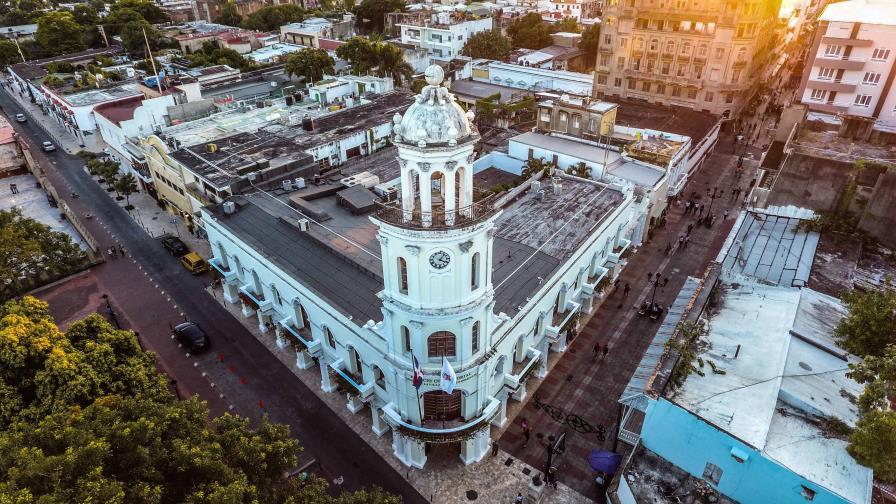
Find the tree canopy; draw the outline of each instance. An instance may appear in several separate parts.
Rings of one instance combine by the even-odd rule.
[[[252,61],[242,57],[239,53],[232,49],[219,47],[218,45],[212,42],[205,42],[200,50],[190,54],[186,55],[186,57],[194,67],[202,67],[223,64],[245,71],[251,70],[257,68],[257,65]]]
[[[44,14],[37,20],[37,30],[35,36],[38,43],[50,54],[63,54],[80,51],[86,48],[83,38],[83,28],[75,22],[72,13],[67,11],[52,11]]]
[[[337,55],[350,64],[352,73],[359,75],[373,73],[380,77],[391,76],[395,86],[399,86],[406,82],[410,82],[413,76],[413,70],[408,63],[404,61],[402,49],[395,45],[377,40],[372,41],[368,38],[355,36],[336,50]]]
[[[0,306],[0,475],[0,493],[5,503],[46,503],[97,502],[117,504],[229,503],[316,504],[400,504],[401,499],[376,489],[330,497],[325,481],[317,478],[284,480],[283,475],[296,466],[300,445],[289,436],[289,427],[262,420],[257,428],[250,428],[248,419],[226,414],[209,422],[207,405],[196,397],[178,402],[168,390],[165,378],[156,371],[153,354],[141,350],[133,332],[115,329],[99,315],[92,315],[61,332],[50,317],[47,304],[29,296]]]
[[[851,353],[864,357],[882,355],[889,344],[896,344],[896,292],[885,289],[866,291],[851,290],[842,295],[842,299],[848,311],[848,315],[842,319],[836,329],[835,333],[841,346]]]
[[[6,66],[13,63],[17,63],[23,61],[14,42],[7,40],[0,40],[0,66]]]
[[[552,44],[552,40],[550,28],[548,24],[543,21],[540,14],[534,12],[530,12],[513,20],[507,28],[507,32],[516,48],[540,49]]]
[[[885,482],[896,482],[896,429],[896,411],[874,411],[862,416],[857,423],[856,428],[850,436],[847,451],[859,463],[873,469],[875,479]]]
[[[406,3],[402,0],[363,0],[355,9],[355,13],[361,25],[371,32],[383,33],[385,25],[385,14],[393,12],[404,12]]]
[[[249,15],[242,23],[245,28],[262,31],[276,31],[282,26],[294,22],[299,22],[303,20],[306,12],[300,6],[293,4],[282,4],[280,5],[272,5],[263,7]]]
[[[589,62],[588,68],[593,67],[596,63],[596,57],[599,43],[600,31],[600,25],[596,23],[582,30],[582,38],[580,42],[579,48],[584,51]]]
[[[858,404],[861,411],[866,413],[878,409],[886,409],[890,399],[896,399],[896,355],[896,342],[888,345],[880,356],[869,355],[863,361],[849,364],[850,369],[848,376],[856,381],[865,385],[865,389],[859,399]]]
[[[496,30],[488,30],[475,33],[469,38],[463,47],[462,54],[475,59],[483,58],[500,61],[506,61],[512,49],[512,43],[509,39]]]
[[[298,52],[290,54],[285,57],[285,70],[288,76],[294,76],[304,77],[306,82],[320,81],[325,74],[333,74],[335,61],[329,55],[326,50],[315,48],[306,48]]]
[[[237,10],[234,1],[231,0],[224,3],[222,7],[219,15],[215,20],[216,23],[234,27],[238,26],[242,23],[243,19]]]
[[[152,2],[147,0],[119,0],[112,4],[110,11],[110,16],[116,13],[117,10],[128,9],[137,12],[142,18],[151,24],[156,24],[163,23],[168,21],[168,16],[159,6]]]
[[[571,33],[581,33],[581,28],[579,24],[575,19],[570,17],[567,17],[562,19],[558,22],[550,26],[549,31],[552,33],[564,32]]]
[[[53,230],[46,225],[23,215],[20,209],[14,208],[10,210],[0,210],[0,299],[5,300],[26,287],[31,287],[36,279],[43,277],[52,277],[71,273],[84,263],[85,257],[84,253],[67,234]]]

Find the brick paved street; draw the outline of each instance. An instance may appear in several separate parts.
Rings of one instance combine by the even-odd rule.
[[[648,282],[648,273],[659,272],[670,281],[656,290],[656,301],[666,306],[670,304],[687,276],[700,274],[717,253],[736,218],[743,196],[733,199],[731,189],[748,187],[756,162],[746,161],[742,170],[736,170],[737,157],[731,154],[731,143],[721,144],[685,189],[682,200],[687,200],[695,190],[701,204],[710,202],[707,191],[716,186],[725,193],[712,204],[712,211],[717,217],[715,225],[709,229],[695,224],[686,248],[665,254],[667,243],[677,244],[679,234],[686,232],[688,225],[694,223],[696,216],[684,214],[684,205],[670,208],[665,228],[656,231],[653,238],[635,253],[620,278],[619,289],[600,307],[525,406],[501,439],[502,448],[536,468],[544,467],[546,456],[540,437],[567,431],[567,451],[559,460],[555,459],[561,481],[588,497],[603,503],[603,498],[593,481],[593,471],[588,467],[587,456],[591,449],[612,449],[619,397],[660,322],[638,317],[635,307],[652,296],[652,287]],[[604,426],[607,440],[601,441],[596,434],[581,434],[568,425],[557,423],[543,408],[535,409],[536,395],[540,402],[560,410],[565,414],[575,414],[592,426]],[[520,421],[527,417],[532,431],[532,440],[524,447]],[[603,346],[609,343],[610,351],[606,358],[593,359],[592,350],[596,342]],[[623,288],[627,282],[632,287],[628,298],[623,298]],[[723,221],[723,213],[727,208],[730,216]]]

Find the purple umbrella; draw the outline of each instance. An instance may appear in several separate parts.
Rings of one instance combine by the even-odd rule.
[[[613,474],[619,466],[621,461],[621,456],[618,454],[610,451],[600,450],[592,450],[588,457],[589,464],[593,470],[609,474]]]

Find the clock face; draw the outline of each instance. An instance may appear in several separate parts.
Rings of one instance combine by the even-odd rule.
[[[450,261],[450,257],[447,252],[441,251],[437,251],[432,254],[429,259],[430,265],[434,268],[439,269],[443,269],[449,265]]]

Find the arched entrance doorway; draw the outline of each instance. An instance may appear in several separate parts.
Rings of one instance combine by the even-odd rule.
[[[425,420],[430,421],[434,420],[447,421],[457,420],[461,419],[462,391],[457,389],[450,394],[440,390],[423,393],[423,415]]]

